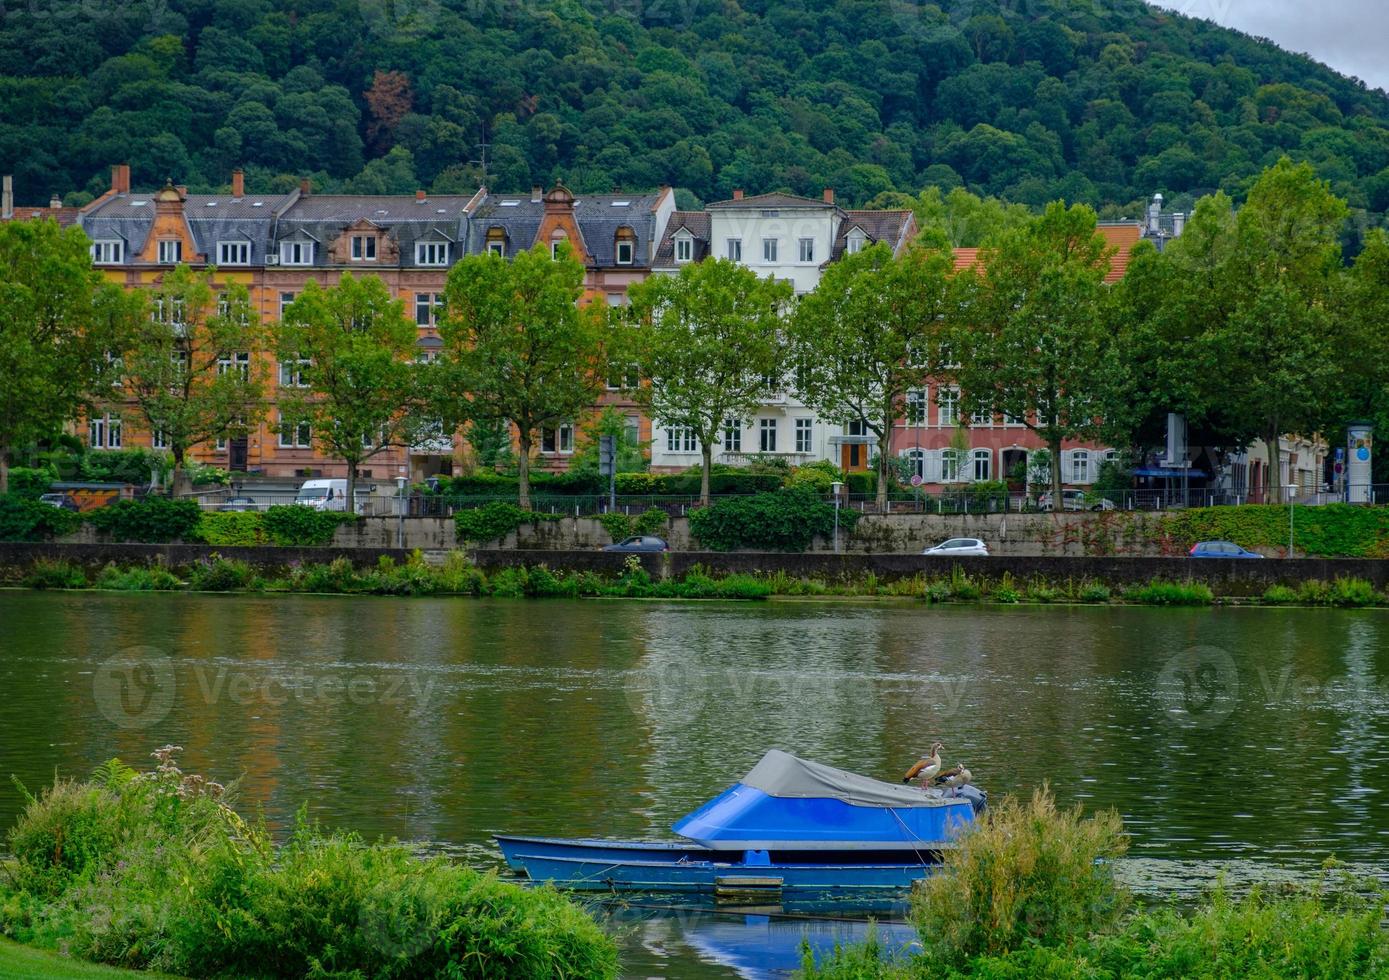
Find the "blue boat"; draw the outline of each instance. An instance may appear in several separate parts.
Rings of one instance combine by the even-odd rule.
[[[675,823],[672,830],[684,840],[624,841],[495,835],[509,867],[535,880],[581,890],[708,893],[733,899],[812,892],[826,896],[901,891],[930,872],[957,833],[984,808],[986,797],[972,786],[927,789],[887,783],[771,750],[741,781]]]

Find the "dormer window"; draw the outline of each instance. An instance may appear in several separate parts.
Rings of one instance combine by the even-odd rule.
[[[486,251],[501,258],[506,258],[506,235],[504,229],[497,227],[492,227],[487,231]]]
[[[551,241],[551,258],[558,260],[561,256],[561,251],[567,239],[563,232],[557,231]]]
[[[685,263],[692,261],[693,251],[693,239],[688,235],[679,235],[674,242],[674,252],[676,262]]]
[[[182,260],[181,240],[159,240],[157,244],[157,255],[159,264],[176,264]]]
[[[313,265],[314,242],[310,241],[286,241],[280,243],[280,265]]]
[[[634,233],[631,228],[623,227],[618,230],[615,242],[615,257],[617,265],[630,265],[634,263],[636,242]]]
[[[846,252],[849,254],[855,254],[861,251],[864,247],[866,240],[866,236],[861,230],[856,228],[849,232],[846,242]]]
[[[90,250],[92,261],[96,264],[120,264],[123,260],[124,242],[119,240],[99,240],[92,243]]]
[[[448,264],[448,242],[429,242],[415,242],[415,265],[420,266],[444,266]]]
[[[351,248],[350,255],[352,261],[375,261],[377,256],[377,240],[375,236],[365,235],[354,235],[351,239]]]
[[[250,265],[250,243],[245,241],[223,241],[218,243],[217,262],[219,266],[239,266]]]

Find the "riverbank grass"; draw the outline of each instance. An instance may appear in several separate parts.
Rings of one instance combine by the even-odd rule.
[[[140,773],[117,762],[106,763],[86,781],[60,780],[28,801],[7,842],[14,859],[0,879],[0,933],[26,944],[111,966],[172,972],[187,977],[450,977],[608,978],[617,976],[616,946],[590,915],[551,888],[523,888],[441,858],[421,859],[397,842],[366,843],[351,834],[324,832],[302,813],[289,840],[278,845],[261,824],[248,823],[229,805],[234,790],[178,769],[173,745],[164,747],[156,770]]]
[[[32,948],[0,937],[0,976],[10,980],[179,980],[174,975],[149,971],[135,971],[87,963],[58,953]]]

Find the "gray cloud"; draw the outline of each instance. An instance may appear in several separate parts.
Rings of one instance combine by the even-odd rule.
[[[1158,0],[1158,5],[1192,16],[1211,20],[1255,36],[1267,37],[1288,50],[1305,53],[1344,74],[1359,77],[1372,87],[1389,90],[1389,59],[1386,55],[1386,42],[1389,38],[1389,4],[1384,0]]]

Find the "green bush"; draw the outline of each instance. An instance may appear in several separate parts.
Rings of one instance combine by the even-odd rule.
[[[833,534],[835,508],[813,491],[800,486],[766,493],[717,500],[712,506],[695,510],[690,515],[690,532],[703,546],[718,551],[729,551],[741,548],[793,552],[807,550],[817,535],[828,538]],[[851,533],[860,515],[856,510],[840,510],[839,521],[841,533]]]
[[[253,588],[259,584],[253,569],[245,562],[214,554],[203,560],[196,563],[189,569],[188,580],[190,589],[201,591],[239,591]]]
[[[0,880],[0,930],[37,946],[61,946],[76,957],[140,969],[168,970],[188,977],[247,976],[270,978],[333,977],[616,977],[616,947],[585,912],[549,888],[524,889],[441,858],[422,860],[397,842],[367,844],[351,834],[325,834],[301,817],[290,839],[278,848],[262,825],[246,823],[228,804],[234,795],[219,784],[179,771],[167,746],[154,773],[139,773],[110,762],[85,783],[61,781],[28,802],[8,840],[15,859]]]
[[[792,487],[803,486],[822,494],[831,494],[833,482],[845,482],[844,471],[829,460],[818,460],[793,469],[787,485]]]
[[[264,526],[264,518],[260,512],[203,512],[194,533],[198,541],[217,547],[245,547],[263,545],[268,541]]]
[[[440,493],[450,497],[482,496],[491,497],[516,496],[518,482],[516,477],[488,471],[482,471],[466,476],[457,476],[440,482]]]
[[[653,495],[667,493],[666,479],[664,475],[645,472],[616,473],[614,484],[615,492],[619,495]]]
[[[144,449],[102,450],[84,452],[78,460],[76,477],[85,482],[114,483],[125,483],[137,485],[149,485],[153,472],[158,472],[162,477],[170,472],[172,463],[168,454]]]
[[[135,566],[122,569],[114,564],[107,564],[99,574],[95,584],[95,588],[120,591],[164,591],[177,590],[184,584],[166,568]]]
[[[1209,605],[1214,601],[1213,591],[1202,583],[1155,580],[1147,584],[1131,586],[1124,592],[1124,599],[1129,602],[1152,605],[1196,606]]]
[[[597,519],[614,543],[632,535],[635,523],[629,515],[614,511],[597,515]]]
[[[870,495],[876,493],[877,485],[877,476],[876,472],[860,471],[848,472],[846,481],[849,493],[857,495]]]
[[[21,581],[22,586],[37,589],[79,589],[87,587],[87,576],[81,567],[64,560],[36,559]]]
[[[1365,580],[1351,577],[1338,577],[1333,584],[1330,599],[1331,604],[1339,606],[1356,607],[1374,605],[1381,601],[1381,597],[1374,588],[1373,584]]]
[[[290,585],[293,591],[315,593],[348,594],[364,591],[366,587],[365,577],[359,574],[353,564],[348,558],[341,556],[326,564],[311,564],[294,569],[291,574]]]
[[[1082,602],[1093,603],[1106,603],[1110,601],[1111,591],[1109,587],[1099,583],[1090,583],[1082,587],[1079,596]]]
[[[9,470],[9,493],[16,496],[34,499],[47,491],[56,478],[54,470],[49,467],[30,468],[22,467],[14,467]]]
[[[1107,810],[1083,819],[1080,808],[1059,811],[1050,790],[1043,786],[1025,803],[1010,797],[991,807],[988,818],[971,826],[959,837],[956,849],[945,852],[942,872],[927,877],[913,896],[911,918],[919,933],[929,939],[923,954],[929,959],[953,966],[979,954],[997,954],[1030,946],[1065,947],[1114,925],[1127,907],[1129,896],[1115,880],[1113,860],[1125,854],[1127,843],[1118,814]]]
[[[1170,539],[1174,548],[1184,550],[1201,540],[1231,540],[1246,548],[1287,549],[1289,533],[1289,506],[1269,504],[1232,507],[1196,508],[1166,514],[1158,520],[1158,536]],[[1329,504],[1322,506],[1294,505],[1294,538],[1297,551],[1312,556],[1389,557],[1389,508]]]
[[[1296,603],[1299,597],[1297,591],[1289,587],[1281,585],[1272,585],[1265,592],[1262,598],[1263,602],[1270,605],[1280,605]]]
[[[513,532],[523,524],[546,520],[559,520],[562,516],[524,510],[514,503],[495,501],[479,507],[467,508],[456,511],[454,515],[456,538],[461,541],[484,543],[498,540]]]
[[[193,538],[202,513],[197,501],[172,499],[161,497],[148,497],[140,500],[119,500],[86,515],[86,520],[114,541],[154,542],[159,543]]]
[[[11,493],[0,497],[0,541],[37,541],[72,533],[80,523],[79,515],[71,511],[57,507],[33,498]]]
[[[232,483],[232,476],[230,472],[212,465],[199,462],[192,462],[185,465],[186,476],[193,486],[206,486],[210,485],[227,486]]]
[[[270,507],[261,515],[263,533],[274,545],[289,547],[323,546],[330,543],[338,526],[359,518],[344,512],[326,511],[302,505],[279,505]]]

